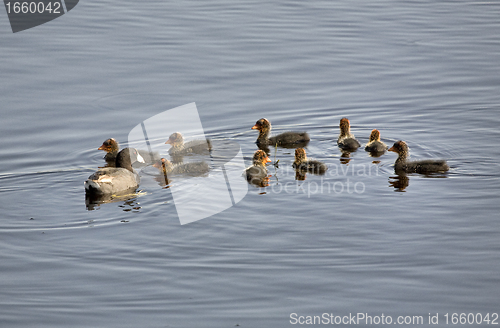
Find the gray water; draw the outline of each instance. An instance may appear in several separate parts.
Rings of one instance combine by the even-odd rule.
[[[427,327],[429,314],[439,313],[439,325],[445,325],[445,313],[498,313],[500,285],[499,271],[500,249],[498,215],[500,92],[500,6],[495,2],[455,1],[348,1],[282,2],[220,0],[213,2],[127,1],[81,2],[69,13],[46,24],[13,35],[6,14],[0,9],[0,86],[2,119],[0,125],[0,326],[9,327],[290,327],[290,314],[309,315],[363,313],[373,316],[422,316]],[[325,162],[330,167],[325,177],[310,175],[298,184],[291,169],[293,149],[271,150],[271,158],[280,159],[279,168],[269,167],[270,185],[266,188],[249,187],[248,195],[236,205],[212,217],[181,226],[169,190],[161,188],[146,174],[136,196],[130,199],[86,208],[83,181],[104,162],[99,146],[110,136],[125,144],[129,130],[159,112],[195,101],[207,137],[239,142],[248,165],[255,149],[256,132],[250,129],[261,116],[272,120],[274,133],[290,130],[308,130],[312,140],[307,148],[308,156]],[[346,165],[335,142],[341,117],[349,117],[353,133],[365,144],[372,129],[378,128],[387,145],[401,139],[409,144],[413,158],[445,158],[452,168],[449,173],[430,176],[411,175],[402,188],[393,171],[394,152],[373,159],[360,148]],[[337,189],[329,189],[325,182],[337,183]]]

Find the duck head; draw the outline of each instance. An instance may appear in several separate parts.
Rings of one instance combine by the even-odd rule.
[[[305,150],[302,148],[297,148],[295,151],[295,163],[301,163],[307,160],[307,158]]]
[[[169,136],[169,139],[164,143],[172,145],[172,147],[178,147],[183,145],[183,137],[181,133],[177,132],[175,132]]]
[[[102,145],[97,149],[99,150],[103,150],[108,153],[113,152],[118,152],[119,148],[119,145],[117,141],[113,138],[108,138],[110,139],[105,140]]]
[[[339,125],[341,133],[341,136],[348,135],[350,134],[350,121],[346,118],[342,118]]]
[[[408,149],[409,151],[407,144],[403,141],[400,140],[400,141],[395,142],[394,145],[390,148],[387,150],[390,151],[395,152],[399,154],[408,153]]]
[[[271,125],[270,121],[265,118],[261,118],[261,119],[257,121],[253,127],[250,129],[256,129],[260,131],[266,130],[270,130],[271,129]]]
[[[375,129],[373,129],[370,135],[369,142],[376,141],[380,141],[380,134],[379,130]]]

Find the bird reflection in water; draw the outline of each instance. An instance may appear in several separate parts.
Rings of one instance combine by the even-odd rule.
[[[409,177],[405,174],[402,174],[398,175],[389,177],[389,186],[394,187],[396,192],[405,192],[405,189],[408,187],[409,183]]]
[[[307,175],[305,171],[297,170],[296,169],[295,180],[300,181],[304,181],[305,179],[306,181]]]
[[[341,155],[340,162],[342,164],[347,164],[349,163],[351,159],[350,156],[351,152],[345,151],[343,151]]]
[[[124,204],[118,206],[124,208],[124,211],[138,211],[141,207],[136,203],[137,197],[141,195],[141,192],[135,192],[135,189],[118,194],[107,194],[103,195],[87,194],[85,196],[85,200],[86,210],[90,211],[99,209],[101,204],[106,204],[110,203],[123,202]]]

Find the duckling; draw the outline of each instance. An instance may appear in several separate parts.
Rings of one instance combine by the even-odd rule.
[[[104,141],[102,145],[97,150],[103,150],[107,153],[104,157],[109,166],[114,166],[119,149],[119,144],[117,140],[113,138],[109,138]],[[159,157],[158,153],[155,152],[151,153],[147,151],[143,150],[139,150],[135,150],[140,154],[144,161],[144,163],[151,163],[158,159]]]
[[[253,160],[253,164],[245,170],[246,178],[248,182],[258,186],[266,186],[268,181],[269,181],[268,174],[266,166],[266,163],[271,162],[271,161],[267,155],[263,150],[258,150],[254,153]]]
[[[116,157],[119,151],[119,143],[113,138],[109,138],[104,141],[102,145],[97,149],[99,150],[103,150],[107,153],[104,157],[105,160],[109,162],[114,162],[116,161]]]
[[[340,134],[337,141],[338,146],[343,150],[352,151],[354,151],[361,146],[359,142],[355,139],[354,135],[350,133],[350,123],[348,119],[343,117],[340,121]]]
[[[168,160],[162,157],[161,160],[157,161],[153,166],[159,169],[165,176],[169,174],[183,174],[187,175],[198,176],[209,172],[209,167],[207,163],[202,161],[198,162],[187,163],[179,164],[174,165]]]
[[[100,169],[94,173],[85,181],[84,185],[87,193],[99,195],[108,194],[116,194],[122,192],[136,189],[139,185],[140,180],[139,176],[132,167],[132,162],[138,161],[144,163],[143,159],[136,149],[132,148],[125,148],[117,154],[115,163],[116,167],[106,167]]]
[[[326,164],[316,160],[308,160],[306,155],[306,151],[302,148],[297,148],[295,151],[295,160],[292,166],[297,170],[302,171],[307,171],[316,174],[322,175],[326,172],[327,168]]]
[[[170,144],[169,154],[172,156],[180,156],[194,153],[195,154],[207,154],[211,151],[212,147],[211,141],[209,139],[203,140],[195,140],[184,143],[184,140],[182,134],[178,132],[174,132],[176,133],[171,134],[169,138],[164,144]]]
[[[365,147],[365,151],[367,151],[371,153],[382,153],[386,151],[388,147],[381,141],[380,140],[380,134],[379,130],[375,129],[373,129],[370,135],[369,141]]]
[[[285,132],[276,136],[269,138],[270,133],[271,129],[271,125],[270,121],[265,118],[262,118],[256,122],[256,124],[251,128],[259,131],[259,135],[256,142],[259,147],[272,146],[277,146],[285,148],[293,148],[306,146],[310,139],[309,135],[305,132]]]
[[[395,171],[402,173],[423,173],[423,174],[439,172],[445,172],[449,170],[449,167],[445,160],[432,160],[408,161],[409,153],[409,149],[407,145],[404,141],[398,141],[387,151],[390,151],[398,153],[398,157],[395,162]]]

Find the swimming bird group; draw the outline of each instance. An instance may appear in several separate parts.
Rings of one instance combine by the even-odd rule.
[[[87,193],[99,195],[114,194],[135,190],[139,186],[140,178],[132,166],[135,163],[149,163],[158,169],[168,183],[167,174],[181,174],[194,175],[203,174],[209,172],[209,166],[204,161],[188,163],[183,163],[183,156],[195,154],[203,155],[210,154],[213,145],[209,139],[185,142],[181,133],[177,132],[171,134],[165,144],[172,145],[168,152],[172,161],[160,157],[156,154],[131,148],[120,149],[118,142],[113,138],[106,139],[98,149],[106,152],[104,158],[108,165],[89,176],[84,185]],[[265,118],[260,118],[252,128],[259,131],[256,143],[259,149],[254,153],[251,166],[245,169],[244,174],[249,183],[261,187],[268,186],[269,177],[266,164],[272,161],[268,157],[270,147],[278,147],[295,149],[295,159],[292,165],[296,171],[298,180],[304,180],[306,173],[322,175],[329,169],[326,164],[316,160],[307,159],[305,148],[311,140],[307,132],[302,131],[298,132],[291,131],[271,136],[271,122]],[[402,140],[398,141],[389,149],[380,139],[380,132],[376,129],[372,129],[369,140],[364,149],[376,158],[388,151],[396,152],[398,156],[395,162],[394,169],[397,174],[414,173],[425,174],[448,171],[449,167],[445,160],[430,160],[408,161],[409,153],[408,145]],[[350,130],[350,121],[346,118],[342,118],[339,125],[340,131],[337,141],[337,145],[342,152],[343,157],[348,158],[350,153],[357,150],[361,145]]]
[[[183,163],[183,157],[187,155],[196,154],[208,154],[211,150],[211,143],[209,139],[203,140],[196,140],[184,143],[183,136],[178,132],[174,132],[165,143],[171,145],[169,152],[173,162],[159,156],[158,154],[132,148],[125,148],[120,150],[119,143],[113,138],[106,139],[98,149],[106,152],[104,158],[107,163],[107,167],[101,168],[90,176],[84,183],[86,193],[93,196],[97,196],[118,194],[122,194],[133,191],[138,188],[140,181],[139,176],[132,165],[136,163],[140,165],[151,164],[159,170],[165,177],[165,181],[169,181],[166,174],[178,174],[197,175],[206,173],[210,170],[208,164],[203,161],[188,163]]]
[[[259,134],[256,143],[260,149],[255,152],[253,159],[253,165],[246,170],[247,179],[257,185],[261,185],[268,181],[268,177],[265,164],[270,161],[268,157],[263,154],[269,154],[269,146],[288,148],[295,148],[295,159],[292,165],[297,172],[296,179],[305,179],[305,172],[322,175],[328,170],[326,164],[316,160],[311,160],[307,159],[305,148],[311,139],[306,132],[287,132],[271,137],[270,138],[271,124],[267,118],[260,118],[252,128],[258,130]],[[398,141],[389,149],[380,139],[380,133],[378,129],[373,129],[370,134],[369,141],[365,146],[365,151],[369,152],[373,157],[378,157],[382,155],[387,151],[397,152],[398,156],[394,166],[396,174],[414,173],[427,174],[431,173],[444,172],[449,170],[448,164],[443,160],[430,160],[408,161],[409,153],[407,144],[403,141]],[[342,118],[339,125],[340,131],[337,141],[337,145],[342,152],[342,156],[348,158],[350,153],[356,151],[361,145],[360,143],[350,131],[350,121],[346,118]]]

